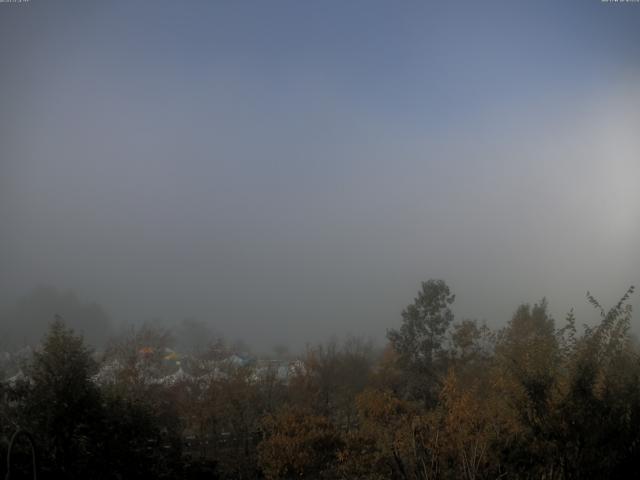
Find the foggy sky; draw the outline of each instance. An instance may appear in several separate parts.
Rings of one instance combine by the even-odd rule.
[[[640,281],[640,4],[609,4],[594,0],[570,1],[397,2],[55,1],[33,0],[24,4],[0,4],[0,301],[7,304],[37,285],[56,285],[104,306],[117,324],[159,317],[175,321],[190,316],[209,322],[222,334],[264,347],[287,342],[298,344],[350,333],[382,339],[386,329],[398,326],[401,309],[412,301],[422,279],[444,278],[456,294],[456,317],[486,319],[491,326],[504,325],[519,303],[547,298],[557,319],[576,306],[579,324],[593,319],[583,297],[588,289],[609,306],[631,285]]]

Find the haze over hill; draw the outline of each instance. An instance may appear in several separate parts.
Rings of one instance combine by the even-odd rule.
[[[282,342],[300,346],[306,341],[352,332],[383,340],[386,329],[394,327],[423,280],[444,277],[456,294],[455,315],[485,319],[493,326],[505,324],[519,303],[546,297],[556,318],[575,306],[580,324],[594,317],[583,297],[591,289],[606,306],[614,303],[630,284],[640,284],[640,8],[591,1],[475,2],[393,4],[382,2],[153,2],[42,2],[34,0],[25,6],[0,5],[0,241],[0,303],[9,307],[39,284],[75,291],[81,304],[100,303],[114,326],[159,317],[174,321],[196,316],[230,339],[241,338],[263,349]],[[16,317],[3,316],[5,330]]]

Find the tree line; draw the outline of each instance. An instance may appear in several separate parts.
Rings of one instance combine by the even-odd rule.
[[[0,383],[0,449],[5,452],[16,429],[28,431],[34,441],[41,478],[152,479],[407,479],[537,479],[632,478],[640,467],[640,349],[630,332],[632,288],[607,311],[591,294],[586,295],[600,319],[596,325],[580,328],[572,311],[558,326],[549,313],[546,301],[519,306],[506,326],[496,330],[474,320],[456,321],[451,308],[456,298],[444,280],[424,281],[414,301],[403,310],[400,325],[388,331],[386,348],[380,354],[367,342],[354,338],[309,347],[303,358],[283,377],[278,370],[220,361],[220,345],[212,345],[180,366],[192,374],[174,375],[169,383],[150,381],[151,373],[163,368],[163,348],[170,340],[165,332],[144,326],[113,340],[99,359],[62,319],[55,320],[18,381]],[[0,473],[10,467],[15,478],[27,478],[32,467],[30,446],[18,440],[9,459],[0,454]],[[115,366],[109,382],[96,381],[96,375],[108,366]]]

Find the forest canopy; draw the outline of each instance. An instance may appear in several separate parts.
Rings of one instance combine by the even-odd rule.
[[[170,331],[149,324],[112,338],[104,352],[97,355],[62,317],[56,317],[35,353],[23,362],[20,373],[0,382],[0,447],[7,450],[16,431],[27,431],[38,454],[37,469],[49,478],[92,478],[389,479],[532,479],[629,478],[640,466],[640,348],[630,333],[632,286],[611,309],[605,309],[591,293],[586,296],[600,320],[596,325],[580,328],[572,311],[560,322],[549,316],[547,300],[518,306],[508,324],[496,331],[474,320],[455,320],[451,307],[456,297],[444,280],[424,281],[414,301],[403,310],[399,322],[388,330],[388,344],[380,352],[371,343],[355,337],[309,346],[305,354],[297,357],[280,347],[268,358],[255,358],[218,338],[187,353],[171,348],[177,344]],[[29,443],[17,442],[2,469],[25,474],[31,469]],[[183,335],[200,331],[190,320],[181,326]]]

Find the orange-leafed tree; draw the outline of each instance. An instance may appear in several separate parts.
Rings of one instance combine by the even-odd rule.
[[[265,476],[269,479],[305,478],[335,478],[335,464],[338,450],[341,446],[340,435],[326,417],[312,414],[297,408],[285,408],[278,413],[265,417],[262,423],[265,438],[259,446],[259,462]]]

